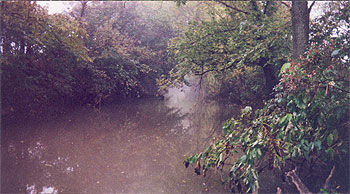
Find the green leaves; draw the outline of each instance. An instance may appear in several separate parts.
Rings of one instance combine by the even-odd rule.
[[[280,75],[285,72],[290,68],[291,64],[292,63],[287,63],[283,64],[283,65],[280,70]]]
[[[271,12],[271,17],[265,17],[261,15],[259,22],[249,16],[238,17],[228,9],[225,16],[219,13],[210,20],[199,22],[189,26],[183,34],[177,38],[173,39],[169,47],[170,54],[173,55],[177,65],[172,70],[169,80],[175,84],[183,84],[185,75],[206,77],[206,84],[214,95],[222,94],[231,96],[242,101],[246,101],[254,98],[260,98],[262,94],[268,93],[272,91],[266,91],[265,86],[271,90],[276,80],[276,74],[275,69],[279,69],[286,60],[285,56],[290,55],[290,39],[281,38],[284,36],[289,36],[290,32],[287,27],[288,20],[284,17],[276,17]],[[250,2],[241,2],[236,5],[246,10]],[[269,8],[273,9],[276,8],[270,3]],[[249,10],[252,12],[260,12],[257,10]],[[269,69],[262,71],[262,68]]]
[[[232,128],[235,124],[234,120],[230,122],[229,121],[225,122],[224,127],[223,125],[224,135],[226,135],[232,131]]]
[[[241,115],[242,117],[246,116],[250,116],[252,113],[252,108],[250,106],[246,106],[245,108],[241,110]]]
[[[280,119],[279,125],[282,126],[287,126],[287,124],[291,121],[292,117],[292,114],[289,113],[287,114]]]
[[[246,162],[247,158],[247,155],[244,155],[240,157],[237,161],[237,163],[242,163]]]
[[[329,134],[327,138],[327,142],[328,146],[331,146],[333,143],[334,138],[333,134]]]
[[[252,112],[252,107],[248,106],[245,107],[245,108],[241,110],[242,115],[243,114],[247,114]]]
[[[319,150],[321,150],[322,146],[321,148],[321,141],[319,140],[316,141],[312,144]]]
[[[196,163],[198,159],[198,155],[196,154],[191,155],[193,156],[187,157],[185,158],[184,162],[187,167],[188,165],[189,164],[195,164]]]
[[[342,25],[349,26],[350,3],[345,3],[341,9],[346,9],[338,13],[336,10],[331,17],[324,17],[317,29],[330,28],[321,33],[325,36],[318,40],[313,39],[306,53],[297,60],[285,64],[285,59],[279,61],[282,66],[279,70],[281,78],[279,83],[275,88],[275,97],[266,103],[264,107],[252,113],[252,107],[245,107],[238,116],[225,123],[224,128],[224,136],[212,144],[214,150],[207,151],[203,158],[205,162],[216,168],[222,167],[223,158],[229,157],[233,159],[233,165],[230,171],[231,183],[244,183],[244,192],[253,191],[259,186],[259,177],[255,170],[260,164],[265,162],[274,167],[286,171],[286,164],[304,168],[304,164],[310,165],[310,162],[320,161],[320,163],[336,163],[338,158],[348,156],[349,148],[344,145],[349,145],[349,126],[350,98],[349,91],[350,83],[349,76],[350,62],[348,56],[350,52],[348,44],[350,32],[337,29],[331,25],[341,17]],[[236,48],[232,53],[230,62],[226,63],[233,65],[232,60],[238,64],[234,68],[251,65],[266,57],[285,57],[286,55],[276,56],[274,51],[266,51],[260,40],[266,40],[265,44],[270,43],[268,38],[264,38],[264,33],[258,30],[265,29],[265,25],[257,24],[248,20],[236,24],[236,29],[240,29],[238,33],[232,33],[226,49],[231,52],[231,48]],[[234,160],[231,155],[236,153],[240,154],[238,159]],[[210,65],[203,61],[203,67],[206,71]],[[254,31],[258,40],[249,35]],[[337,37],[329,37],[334,33],[339,33]],[[240,36],[244,37],[246,42],[241,42]],[[218,69],[219,65],[215,63],[214,71]],[[275,59],[268,58],[269,63]],[[332,23],[324,23],[332,19]],[[204,45],[210,47],[211,43]],[[300,161],[306,161],[303,165]]]

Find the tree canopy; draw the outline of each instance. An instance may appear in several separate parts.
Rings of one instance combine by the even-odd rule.
[[[228,82],[239,82],[237,78],[246,71],[257,72],[261,75],[249,80],[234,86],[227,86],[232,91],[244,88],[250,88],[252,93],[259,94],[263,93],[269,94],[274,86],[277,82],[277,73],[280,68],[286,61],[291,52],[290,15],[284,6],[279,3],[272,2],[266,3],[255,2],[251,1],[231,4],[227,3],[222,4],[216,4],[217,10],[212,10],[211,19],[212,20],[192,23],[182,35],[173,40],[170,46],[170,52],[176,62],[176,66],[171,70],[169,79],[171,84],[178,84],[183,82],[185,75],[189,74],[216,81],[210,83],[220,83],[223,93]]]
[[[144,3],[137,2],[80,2],[73,7],[72,11],[66,13],[49,15],[47,11],[35,2],[23,2],[1,2],[1,43],[2,95],[3,107],[11,107],[11,109],[22,109],[41,110],[37,107],[43,107],[55,104],[78,105],[90,104],[94,105],[112,99],[153,95],[156,91],[155,79],[162,73],[166,72],[168,68],[166,49],[168,40],[176,35],[176,25],[167,16],[165,11],[160,12],[156,10],[157,5],[145,7]]]

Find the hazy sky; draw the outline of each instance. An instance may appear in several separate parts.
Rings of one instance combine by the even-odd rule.
[[[39,5],[44,6],[48,8],[49,14],[60,13],[66,10],[69,10],[66,8],[70,7],[73,2],[65,1],[37,1],[37,2]],[[326,1],[322,1],[324,2],[316,2],[316,4],[313,8],[311,12],[311,19],[312,19],[321,13],[319,8],[321,4],[326,3]],[[309,1],[309,6],[312,2],[313,1]],[[76,2],[75,2],[73,3],[78,3]]]
[[[72,2],[62,1],[37,1],[38,2],[36,3],[40,5],[48,8],[49,14],[60,13],[68,9],[66,8],[71,6],[68,5]]]

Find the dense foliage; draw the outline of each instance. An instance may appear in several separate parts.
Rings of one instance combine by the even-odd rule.
[[[179,84],[186,82],[185,76],[191,75],[200,77],[200,80],[216,95],[218,95],[235,98],[239,101],[252,101],[263,94],[267,95],[271,92],[273,87],[277,82],[277,73],[282,64],[286,62],[286,57],[291,52],[290,23],[289,14],[283,6],[279,3],[272,2],[266,3],[250,1],[252,2],[241,2],[232,4],[238,8],[246,11],[241,12],[216,4],[216,9],[211,11],[211,19],[207,21],[195,22],[190,25],[183,34],[172,41],[170,45],[170,52],[176,62],[176,66],[171,71],[168,79],[160,81],[160,85]]]
[[[26,2],[1,2],[1,45],[2,97],[2,106],[23,107],[39,104],[44,105],[50,101],[64,101],[68,97],[73,95],[73,90],[74,77],[71,73],[78,65],[82,61],[92,60],[88,57],[86,48],[81,40],[85,35],[85,31],[79,27],[77,22],[64,15],[48,15],[47,11],[38,6],[34,3]]]
[[[338,170],[338,184],[343,183],[342,191],[348,191],[349,172],[339,169],[348,169],[350,116],[350,73],[349,45],[350,35],[350,6],[349,2],[342,2],[337,9],[331,10],[313,22],[310,42],[307,52],[298,59],[284,64],[280,71],[281,78],[275,88],[275,97],[268,101],[263,108],[255,111],[250,107],[243,109],[240,118],[234,118],[227,122],[223,127],[225,135],[211,144],[205,151],[186,158],[185,163],[197,163],[195,171],[199,172],[202,168],[204,173],[211,167],[222,169],[226,161],[232,159],[234,154],[240,153],[240,157],[234,161],[229,174],[232,191],[245,192],[257,192],[259,188],[259,174],[269,169],[280,169],[282,173],[297,168],[308,172],[318,171],[317,175],[308,178],[314,180],[307,185],[314,193],[320,190],[327,191],[320,185],[327,179],[321,175],[324,171],[328,174],[332,165]]]
[[[141,10],[143,4],[139,2],[131,2],[126,4],[122,2],[77,2],[70,13],[49,15],[45,9],[33,2],[18,1],[20,2],[1,2],[1,68],[2,104],[3,110],[11,110],[36,111],[52,105],[66,105],[89,104],[96,105],[105,100],[155,94],[156,90],[155,78],[168,69],[166,49],[168,40],[175,35],[175,26],[170,23],[168,17],[163,17],[165,12],[158,12],[154,9],[143,8],[143,12],[138,12],[137,9]],[[144,15],[153,15],[154,17],[144,17]],[[157,28],[156,32],[150,28]]]
[[[211,96],[221,96],[243,104],[252,104],[258,100],[269,99],[261,109],[246,107],[238,118],[233,118],[224,125],[224,136],[216,140],[202,152],[186,158],[185,165],[196,164],[195,170],[197,174],[204,173],[211,167],[223,170],[229,161],[232,165],[228,175],[232,191],[245,192],[257,192],[260,187],[258,177],[269,169],[277,169],[283,175],[293,169],[318,172],[310,178],[319,184],[306,184],[313,191],[319,191],[326,177],[318,175],[329,174],[331,167],[348,169],[350,116],[350,77],[350,58],[350,6],[349,2],[329,4],[329,10],[311,23],[308,50],[299,58],[291,60],[292,41],[290,5],[285,2],[270,1],[228,2],[224,1],[210,2],[187,2],[188,6],[175,9],[174,5],[150,2],[78,2],[68,13],[51,15],[35,2],[26,1],[4,2],[0,4],[1,100],[2,110],[36,112],[54,105],[98,105],[108,100],[143,96],[156,93],[156,79],[161,89],[182,84],[192,84],[197,81]],[[334,177],[340,176],[347,184],[349,176],[348,171],[338,171]],[[177,4],[185,4],[185,0],[178,0]],[[347,186],[341,191],[349,191]]]

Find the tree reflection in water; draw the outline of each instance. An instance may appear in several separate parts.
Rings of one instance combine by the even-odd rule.
[[[1,191],[10,193],[27,192],[40,192],[44,190],[54,193],[70,192],[85,193],[127,192],[132,193],[158,193],[217,192],[226,192],[220,181],[220,177],[212,172],[205,179],[184,168],[183,161],[185,156],[199,150],[203,149],[206,143],[212,140],[213,136],[221,135],[221,124],[240,108],[233,105],[219,103],[212,101],[198,103],[198,101],[184,98],[174,102],[169,97],[164,100],[157,98],[147,98],[120,104],[111,104],[103,106],[97,112],[90,108],[80,108],[63,115],[48,119],[37,119],[27,123],[19,122],[14,118],[4,120],[2,134],[2,174]],[[206,182],[210,176],[213,181]],[[213,179],[213,175],[218,177]]]

